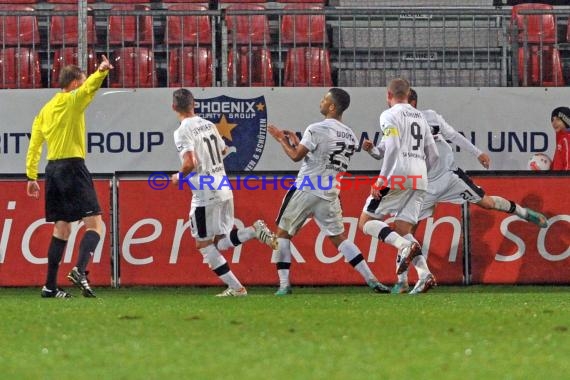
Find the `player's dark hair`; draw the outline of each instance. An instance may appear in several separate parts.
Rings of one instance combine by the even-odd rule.
[[[186,112],[190,112],[192,104],[194,100],[193,94],[189,90],[181,88],[174,91],[173,96],[173,106],[176,111],[181,113]]]
[[[408,103],[412,103],[410,102],[415,101],[417,104],[418,97],[417,92],[412,88],[410,88],[408,98]]]
[[[59,76],[59,84],[61,89],[65,89],[70,85],[73,80],[77,80],[81,78],[84,73],[78,66],[74,65],[67,65],[61,69]]]
[[[350,95],[344,90],[340,88],[332,88],[328,91],[330,94],[332,100],[336,107],[338,115],[342,115],[345,110],[349,107],[350,103]]]

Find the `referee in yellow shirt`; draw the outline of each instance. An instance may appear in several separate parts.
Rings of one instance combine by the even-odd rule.
[[[86,147],[85,111],[112,67],[108,59],[103,55],[98,70],[87,78],[85,72],[75,65],[65,66],[60,73],[59,82],[62,90],[46,103],[33,122],[31,137],[26,159],[27,195],[39,200],[40,190],[37,178],[43,143],[47,143],[47,157],[48,163],[45,170],[45,215],[46,221],[55,223],[53,234],[48,250],[48,266],[46,282],[41,292],[43,298],[68,298],[72,295],[57,287],[57,275],[60,262],[71,231],[71,222],[83,220],[86,231],[80,243],[77,264],[67,276],[72,283],[80,288],[84,297],[96,297],[86,278],[85,271],[90,257],[98,245],[102,231],[101,211],[90,173],[85,165]]]

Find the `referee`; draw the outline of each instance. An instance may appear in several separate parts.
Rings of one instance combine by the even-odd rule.
[[[102,231],[101,211],[90,173],[85,165],[86,145],[85,111],[112,67],[107,57],[103,55],[98,70],[87,78],[85,72],[75,65],[68,65],[61,70],[59,80],[62,90],[46,103],[34,120],[26,159],[27,195],[39,200],[40,188],[37,181],[38,169],[44,141],[47,145],[47,157],[48,163],[45,170],[45,218],[47,222],[54,222],[54,230],[48,250],[48,266],[46,282],[41,292],[42,298],[68,298],[72,295],[57,287],[57,273],[71,229],[71,222],[83,220],[86,231],[80,243],[77,264],[67,276],[72,283],[80,288],[84,297],[96,297],[86,278],[86,268],[90,257],[98,245]]]

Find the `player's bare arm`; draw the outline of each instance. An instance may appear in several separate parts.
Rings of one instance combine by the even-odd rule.
[[[285,131],[281,130],[276,126],[269,123],[268,130],[271,136],[280,143],[282,147],[285,152],[293,161],[297,162],[303,159],[308,153],[308,149],[304,145],[300,144],[292,145],[290,139],[293,135],[298,141],[298,137],[293,133],[289,133],[292,131],[288,131],[286,136]]]
[[[182,165],[179,172],[175,173],[171,175],[171,180],[173,185],[177,185],[179,181],[179,175],[187,176],[189,174],[195,169],[195,156],[193,151],[189,151],[184,153]]]

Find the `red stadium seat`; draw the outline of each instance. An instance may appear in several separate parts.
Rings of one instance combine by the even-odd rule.
[[[34,14],[34,9],[28,6],[22,5],[8,5],[0,4],[0,11],[15,11],[28,13],[31,15],[22,15],[0,16],[0,31],[4,31],[0,38],[0,46],[35,45],[40,45],[40,38],[37,18]]]
[[[140,16],[128,15],[113,15],[109,16],[108,29],[108,36],[109,44],[114,45],[127,44],[131,45],[142,44],[151,44],[153,35],[153,25],[152,16],[149,14]],[[143,5],[123,4],[112,6],[111,11],[150,11],[150,7]]]
[[[78,20],[77,16],[61,16],[53,15],[50,19],[50,45],[66,45],[73,46],[78,44]],[[93,16],[87,16],[87,43],[90,45],[97,43],[95,25]],[[53,11],[73,11],[77,12],[77,6],[75,5],[67,4],[54,7]],[[88,8],[88,12],[92,10],[92,8]]]
[[[297,15],[286,15],[282,16],[281,33],[282,42],[286,44],[300,44],[319,45],[323,46],[327,41],[325,18],[324,14],[320,15],[299,14]],[[287,10],[322,10],[323,6],[315,4],[289,4],[282,9]]]
[[[537,4],[530,3],[528,4],[520,4],[512,7],[511,22],[512,24],[516,23],[518,30],[518,40],[523,43],[526,39],[528,43],[554,43],[556,39],[556,27],[554,17],[552,14],[537,15],[522,15],[518,13],[522,10],[542,10],[546,11],[554,9],[552,5],[535,3]]]
[[[314,47],[304,47],[302,48],[292,48],[288,50],[285,66],[285,79],[284,86],[294,86],[298,87],[307,86],[316,86],[327,87],[332,86],[332,80],[330,64],[330,55],[328,50]]]
[[[271,52],[267,49],[262,47],[252,46],[250,51],[249,46],[242,46],[237,48],[237,55],[232,48],[229,50],[228,59],[228,69],[227,67],[229,86],[248,86],[252,87],[259,86],[271,87],[275,85],[273,74],[273,67],[271,59]],[[234,68],[235,70],[235,78],[234,75]]]
[[[263,0],[257,1],[259,0],[221,0],[217,1],[221,4],[238,3],[265,3],[268,1]]]
[[[525,61],[525,53],[524,48],[519,48],[518,57],[518,62],[519,84],[524,86],[525,77],[526,75],[527,86],[541,86],[545,87],[556,86],[565,86],[560,58],[559,50],[551,46],[543,46],[541,51],[539,46],[535,45],[530,47]]]
[[[114,51],[112,62],[115,70],[111,70],[111,87],[156,87],[155,61],[153,52],[149,48],[143,47],[125,47]]]
[[[326,1],[322,0],[277,0],[278,3],[306,3],[319,4],[324,5]]]
[[[170,44],[211,44],[212,30],[209,17],[205,15],[173,16],[166,16],[165,43]],[[178,4],[169,7],[168,10],[177,11],[187,10],[188,11],[202,11],[207,10],[206,6],[194,4]]]
[[[78,4],[78,0],[47,0],[48,3],[67,4],[73,4],[77,5]],[[87,0],[88,3],[94,3],[98,0]],[[42,0],[38,1],[41,2],[41,1]]]
[[[7,48],[0,51],[0,89],[7,89],[42,88],[39,57],[38,52],[31,49],[22,47],[23,48]]]
[[[61,68],[69,64],[78,65],[78,51],[77,47],[65,47],[67,48],[56,49],[54,52],[54,56],[51,71],[51,88],[59,88],[59,75]],[[88,53],[87,74],[89,75],[98,69],[98,64],[96,55],[93,49],[88,49]]]
[[[168,68],[169,72],[168,83],[168,87],[211,87],[213,83],[212,70],[212,53],[210,48],[200,47],[185,47],[171,50],[169,54],[169,63]]]
[[[254,4],[234,4],[227,8],[226,18],[228,33],[228,42],[231,46],[234,40],[238,44],[256,44],[258,45],[270,43],[269,26],[267,15],[232,15],[232,11],[237,10],[265,10],[265,6]]]
[[[34,0],[0,0],[0,4],[34,4],[38,1]]]

